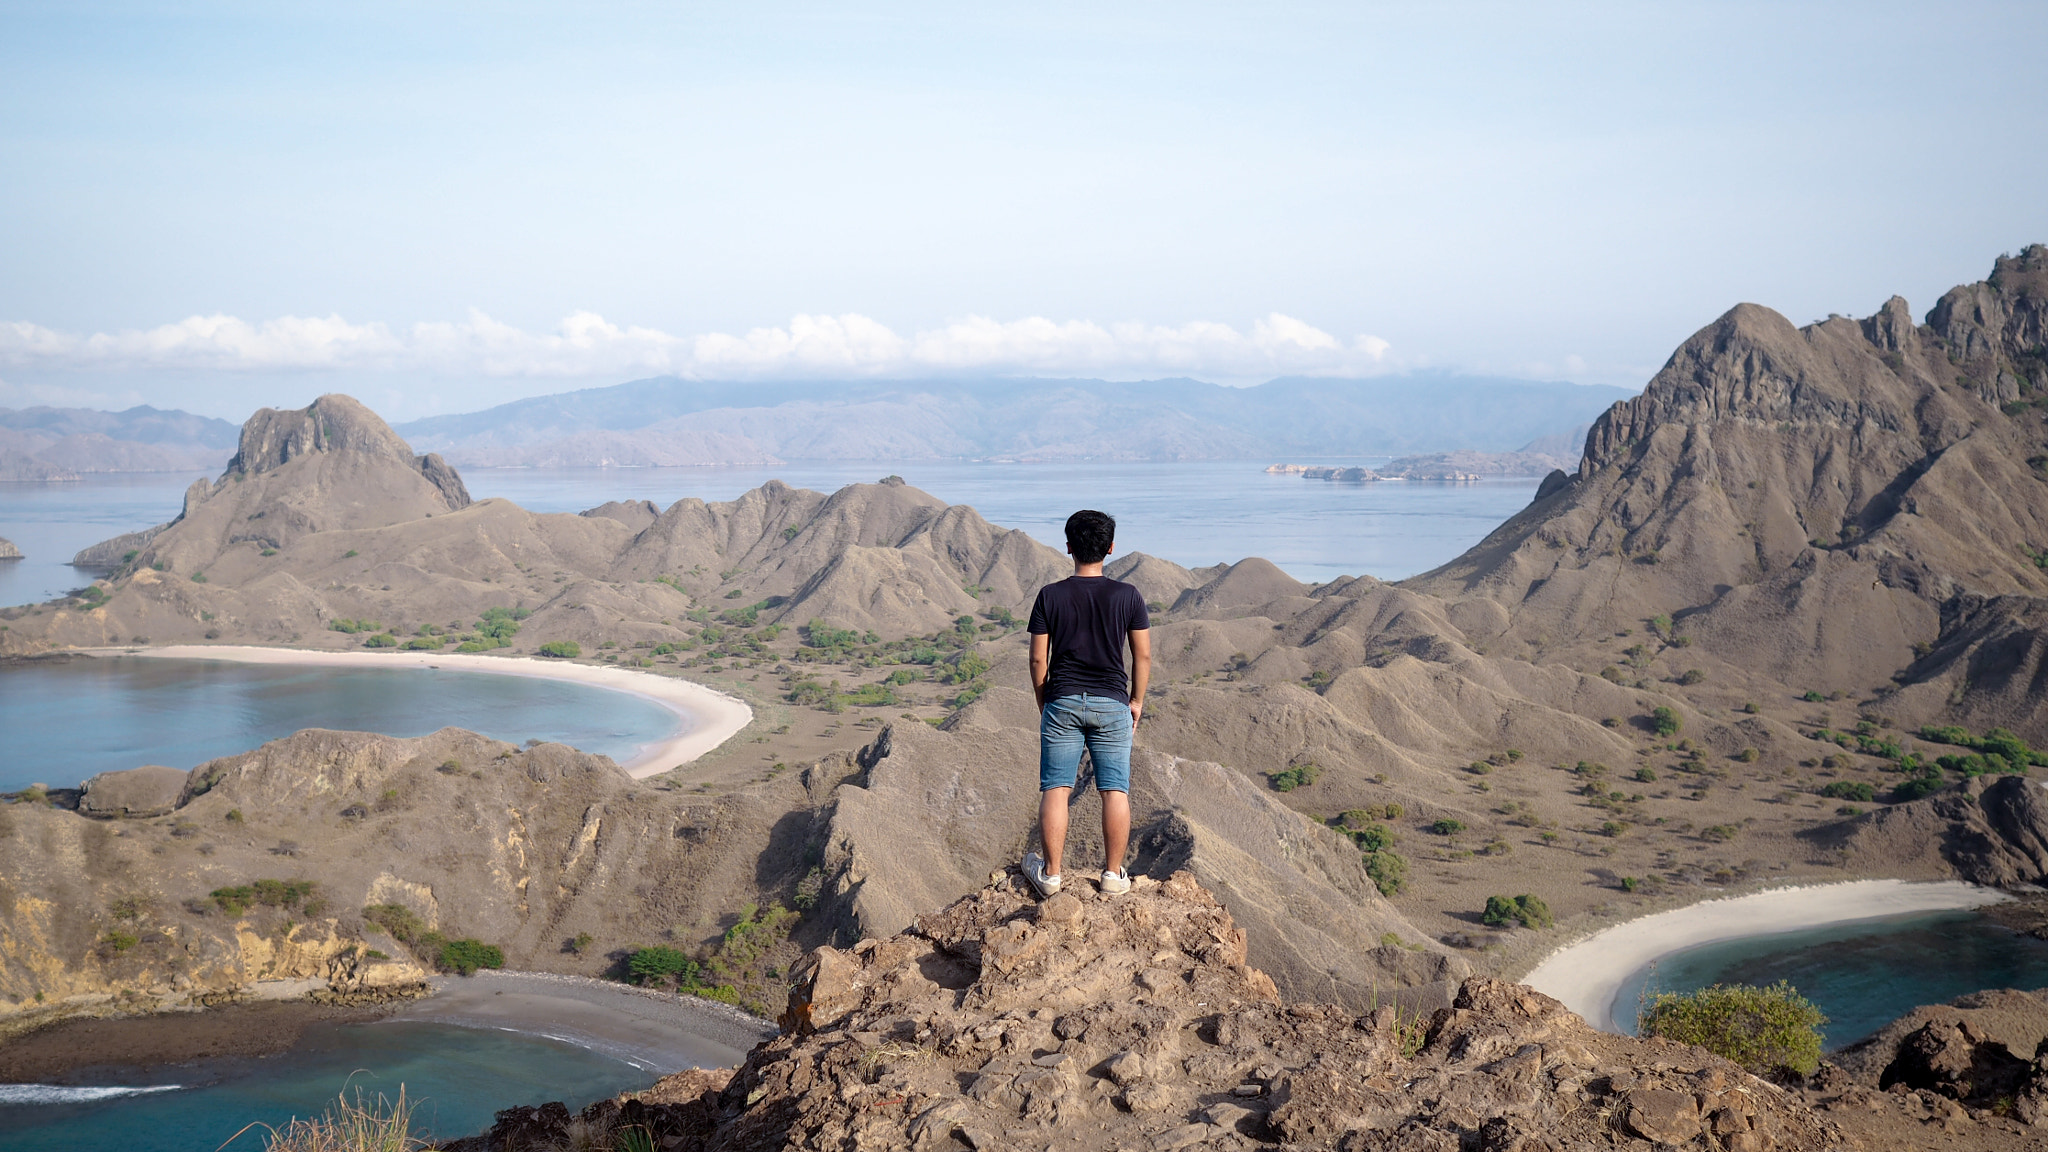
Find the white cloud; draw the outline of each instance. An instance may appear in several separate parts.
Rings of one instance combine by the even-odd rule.
[[[1299,319],[1274,313],[1255,321],[1248,334],[1224,323],[1199,321],[1173,326],[1027,318],[1009,322],[975,315],[905,337],[866,315],[797,315],[786,326],[686,336],[614,323],[592,312],[572,313],[552,333],[530,333],[473,310],[463,321],[419,323],[398,331],[378,322],[355,324],[338,317],[286,317],[254,323],[227,315],[199,316],[149,329],[76,336],[26,322],[0,323],[0,365],[36,370],[119,371],[179,370],[248,371],[386,370],[492,377],[605,377],[630,372],[675,373],[689,377],[926,376],[942,372],[1136,375],[1184,374],[1228,378],[1375,372],[1389,368],[1387,341],[1365,334],[1346,342]]]

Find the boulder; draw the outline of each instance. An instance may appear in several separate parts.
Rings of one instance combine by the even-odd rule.
[[[84,783],[78,809],[83,814],[104,819],[153,817],[165,815],[175,809],[188,779],[188,771],[162,765],[146,765],[133,769],[100,773]]]
[[[0,537],[0,560],[21,559],[22,555],[18,547],[4,537]]]

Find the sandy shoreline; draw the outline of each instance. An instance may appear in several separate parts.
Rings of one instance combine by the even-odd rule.
[[[175,1070],[209,1062],[261,1059],[291,1051],[311,1025],[416,1022],[509,1032],[555,1040],[615,1058],[660,1075],[695,1067],[714,1068],[738,1065],[755,1044],[776,1034],[775,1026],[722,1004],[599,980],[542,973],[486,971],[469,978],[437,977],[434,995],[421,1000],[354,1007],[326,1007],[302,999],[248,1001],[215,1007],[112,1017],[79,1017],[57,1020],[0,1044],[0,1083],[78,1086],[150,1084],[179,1076]]]
[[[635,778],[651,777],[687,763],[721,745],[752,721],[752,711],[743,701],[691,681],[623,669],[528,658],[430,652],[320,651],[249,646],[180,645],[118,652],[143,658],[200,659],[271,665],[431,668],[572,682],[635,695],[667,709],[682,721],[681,729],[667,739],[648,745],[621,766]]]
[[[2004,893],[1958,881],[1912,882],[1897,880],[1864,880],[1775,890],[1709,901],[1640,918],[1609,927],[1553,952],[1520,980],[1559,1000],[1599,1030],[1617,1031],[1611,1010],[1613,999],[1630,976],[1663,956],[1702,944],[1908,913],[1968,909],[2009,900]]]
[[[610,1055],[663,1075],[691,1067],[714,1068],[736,1066],[754,1045],[776,1034],[775,1026],[719,1003],[583,978],[542,973],[482,971],[469,978],[451,977],[437,979],[435,995],[408,1005],[384,1018],[392,1022],[416,1021],[510,1031],[549,1038]]]

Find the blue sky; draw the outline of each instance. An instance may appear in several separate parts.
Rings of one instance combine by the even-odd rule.
[[[1126,378],[1180,374],[1243,383],[1291,371],[1357,375],[1428,367],[1639,386],[1683,338],[1741,299],[1774,306],[1800,324],[1835,311],[1863,315],[1898,291],[1921,313],[1950,285],[1982,277],[1996,254],[2048,238],[2048,148],[2042,147],[2048,5],[1965,3],[724,5],[0,4],[0,404],[154,402],[231,417],[340,388],[400,418],[643,375],[1074,374]]]

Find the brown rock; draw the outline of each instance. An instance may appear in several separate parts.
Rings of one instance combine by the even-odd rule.
[[[133,769],[100,773],[84,782],[78,810],[86,815],[104,818],[142,818],[166,815],[175,808],[184,789],[189,775],[186,771],[162,765],[147,765]]]
[[[1701,1127],[1696,1102],[1690,1094],[1666,1089],[1636,1089],[1626,1095],[1624,1122],[1630,1132],[1659,1144],[1672,1145],[1684,1144],[1700,1133]]]

